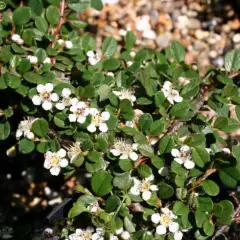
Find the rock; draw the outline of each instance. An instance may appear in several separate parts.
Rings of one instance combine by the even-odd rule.
[[[210,33],[208,31],[204,31],[200,29],[197,29],[195,32],[195,37],[200,40],[202,40],[208,37],[209,37]]]
[[[189,20],[188,27],[191,29],[196,29],[201,28],[201,22],[199,20],[194,18],[190,18]]]
[[[158,37],[157,37],[156,41],[158,46],[162,48],[169,46],[169,44],[171,40],[171,33],[169,32],[167,32],[163,34]]]
[[[234,35],[233,38],[233,42],[235,43],[239,43],[240,41],[240,33],[238,33]]]
[[[218,54],[215,50],[213,50],[209,52],[209,57],[214,58],[216,58]]]

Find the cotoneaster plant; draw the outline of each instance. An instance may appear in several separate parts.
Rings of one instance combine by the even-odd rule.
[[[125,37],[125,45],[120,49],[116,40],[111,37],[106,38],[101,46],[97,46],[95,39],[88,33],[79,33],[79,28],[84,28],[87,24],[79,20],[79,14],[89,7],[101,10],[102,4],[100,0],[47,0],[30,0],[19,3],[12,1],[1,1],[0,44],[0,72],[1,106],[0,139],[7,141],[8,136],[15,137],[16,144],[7,151],[7,155],[41,153],[44,169],[48,174],[57,175],[64,174],[66,179],[73,174],[81,174],[86,179],[75,187],[80,196],[69,211],[68,218],[43,232],[43,239],[93,240],[108,239],[114,240],[121,239],[151,240],[156,239],[215,239],[224,233],[229,225],[238,221],[240,211],[236,189],[240,179],[240,156],[239,137],[235,137],[240,125],[240,94],[239,90],[240,50],[233,50],[225,55],[225,69],[216,69],[210,68],[204,77],[200,77],[197,65],[186,65],[184,47],[178,42],[172,42],[170,47],[158,52],[148,49],[134,51],[135,35],[129,31]]]

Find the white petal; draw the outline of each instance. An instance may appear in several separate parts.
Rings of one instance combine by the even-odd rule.
[[[147,181],[153,181],[154,179],[154,175],[152,174],[148,177],[144,179]]]
[[[94,124],[90,124],[87,128],[88,131],[94,133],[92,132],[96,132],[96,126]]]
[[[159,236],[160,235],[166,234],[167,230],[165,226],[161,225],[160,225],[156,227],[156,232]]]
[[[59,98],[57,94],[56,93],[52,93],[50,96],[51,100],[55,102],[59,100]]]
[[[149,191],[144,191],[142,194],[142,196],[143,200],[148,201],[151,197],[152,193]]]
[[[61,168],[59,167],[53,167],[50,169],[50,173],[55,176],[59,175]]]
[[[134,102],[136,101],[136,97],[133,95],[131,95],[131,101]]]
[[[62,101],[61,103],[56,103],[56,108],[59,110],[64,110],[65,109],[65,105]]]
[[[138,160],[138,154],[134,152],[132,152],[132,154],[131,152],[129,156],[130,158],[130,159],[134,161]]]
[[[131,186],[130,192],[131,194],[136,195],[140,195],[140,191],[139,188],[133,186],[132,188]]]
[[[82,124],[86,121],[86,117],[82,116],[80,116],[79,118],[78,116],[77,123],[78,121],[81,125]]]
[[[174,240],[181,240],[183,237],[183,233],[180,231],[176,232],[174,234]]]
[[[66,155],[66,150],[62,148],[57,152],[57,154],[60,158],[64,158]]]
[[[179,158],[174,158],[175,161],[180,164],[183,164],[183,160]]]
[[[163,87],[164,89],[168,90],[172,87],[172,83],[169,81],[165,81]]]
[[[168,209],[170,208],[164,207],[166,208],[161,208],[161,210],[164,214],[168,214],[168,215],[172,212]]]
[[[115,156],[120,156],[121,155],[121,151],[117,149],[111,149],[110,152]]]
[[[77,106],[73,105],[75,106],[71,106],[70,109],[71,112],[76,113],[78,110]]]
[[[172,149],[171,151],[171,155],[174,157],[179,157],[180,155],[180,151],[177,149]]]
[[[17,41],[22,38],[19,36],[21,35],[15,34],[14,33],[11,37],[12,41],[16,42]]]
[[[38,94],[39,93],[43,93],[45,90],[45,86],[41,84],[39,84],[36,89],[37,89]]]
[[[45,64],[51,64],[51,59],[49,57],[45,58],[46,59],[42,62]]]
[[[19,139],[23,134],[23,132],[21,130],[17,130],[16,133],[16,138]]]
[[[64,167],[68,166],[68,160],[66,159],[62,159],[60,162],[60,166],[64,168]]]
[[[122,231],[121,238],[124,240],[129,240],[131,236],[130,235],[128,231],[124,231],[123,233]]]
[[[89,57],[94,57],[95,55],[96,54],[92,51],[89,51],[85,54]]]
[[[190,151],[190,147],[186,145],[185,145],[181,147],[180,150],[182,152],[189,152]]]
[[[177,96],[175,96],[174,99],[175,102],[182,102],[183,100],[183,98],[179,95]]]
[[[99,113],[98,109],[94,108],[90,108],[89,112],[90,112],[91,115],[95,116]]]
[[[154,213],[151,217],[151,221],[156,224],[158,224],[160,221],[160,214],[158,213]]]
[[[157,185],[151,185],[149,189],[152,191],[157,191],[159,189]]]
[[[34,97],[33,95],[32,101],[34,105],[40,105],[42,101],[41,100],[40,96],[36,95]]]
[[[64,88],[62,91],[62,97],[67,98],[71,95],[71,90],[68,88]]]
[[[167,99],[172,105],[174,104],[174,100],[173,100],[172,96],[168,96]]]
[[[45,159],[44,164],[44,168],[49,169],[51,168],[51,162],[47,159]]]
[[[78,100],[77,98],[76,98],[72,98],[71,101],[71,105],[75,106],[76,104],[77,106]]]
[[[186,169],[190,169],[194,168],[195,164],[194,162],[190,160],[186,160],[184,164],[184,166]]]
[[[163,167],[159,169],[158,172],[161,176],[167,176],[169,173],[169,171],[167,167]]]
[[[109,120],[110,116],[110,113],[108,112],[102,112],[101,116],[104,121],[105,121]]]
[[[113,91],[114,94],[118,96],[120,95],[120,92],[118,91]]]
[[[100,131],[105,133],[106,132],[108,131],[108,127],[106,123],[102,123],[101,125],[100,123],[99,129]]]
[[[82,101],[80,101],[76,104],[77,108],[84,109],[86,107],[86,103]]]
[[[51,110],[52,108],[52,103],[48,101],[44,101],[42,105],[43,109],[47,111],[47,110]]]
[[[177,222],[173,222],[169,224],[169,231],[175,233],[173,232],[177,232],[179,228],[179,224]]]
[[[123,228],[119,228],[121,229],[117,229],[116,232],[117,235],[121,234],[123,232]]]
[[[65,46],[67,49],[71,49],[73,46],[72,42],[71,41],[67,41],[65,42]]]
[[[45,86],[45,88],[48,93],[52,92],[54,87],[52,83],[47,83]]]
[[[138,144],[137,143],[133,143],[132,146],[133,150],[137,150],[138,148]]]
[[[33,139],[34,138],[34,134],[30,131],[28,133],[27,131],[26,137],[29,139]]]
[[[70,122],[76,122],[77,118],[76,114],[69,114],[69,116],[68,117]]]

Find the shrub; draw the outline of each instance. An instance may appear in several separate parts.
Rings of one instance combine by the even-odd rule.
[[[140,239],[144,240],[157,239],[205,239],[222,234],[227,226],[232,223],[239,212],[234,198],[228,194],[235,191],[240,178],[240,148],[234,134],[239,129],[240,107],[239,83],[237,79],[240,67],[240,50],[233,50],[226,54],[224,70],[210,68],[204,77],[200,77],[197,65],[188,65],[184,62],[185,56],[184,47],[178,42],[172,42],[171,46],[157,53],[146,48],[137,52],[133,51],[136,36],[131,32],[126,33],[124,46],[118,55],[118,42],[112,37],[105,38],[98,53],[95,39],[88,34],[79,35],[78,29],[86,27],[86,23],[80,21],[78,14],[91,6],[101,11],[102,5],[100,0],[73,1],[47,0],[29,0],[26,4],[19,6],[10,1],[0,2],[2,9],[0,43],[0,59],[1,69],[0,84],[2,103],[0,130],[0,140],[6,140],[10,134],[16,136],[16,144],[7,151],[8,155],[16,154],[33,154],[38,151],[43,157],[42,163],[48,174],[69,176],[80,174],[85,176],[84,184],[75,186],[79,196],[68,213],[68,219],[55,226],[55,233],[51,228],[44,231],[45,239],[57,239],[57,235],[64,239]]]

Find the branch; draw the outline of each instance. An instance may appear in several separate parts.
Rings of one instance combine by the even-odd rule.
[[[229,225],[225,225],[221,227],[215,234],[212,239],[213,240],[217,239],[215,238],[217,237],[224,233],[227,228]],[[234,212],[232,218],[233,220],[240,212],[240,205],[238,205],[238,206]]]
[[[55,38],[53,42],[52,41],[52,45],[58,38],[60,31],[60,30],[62,26],[65,22],[64,14],[64,10],[66,5],[65,0],[62,0],[60,4],[60,18],[57,28],[56,26],[55,34]]]
[[[196,107],[194,111],[194,117],[197,114],[200,109],[204,104],[204,85],[202,85],[200,91],[199,99],[196,104]],[[178,121],[180,122],[176,122],[173,126],[168,129],[168,131],[163,135],[170,135],[177,132],[181,127],[181,126],[185,124],[184,123],[183,121]]]
[[[231,79],[236,77],[240,75],[240,71],[235,73],[234,73],[230,75],[229,74],[229,78],[231,78]]]

